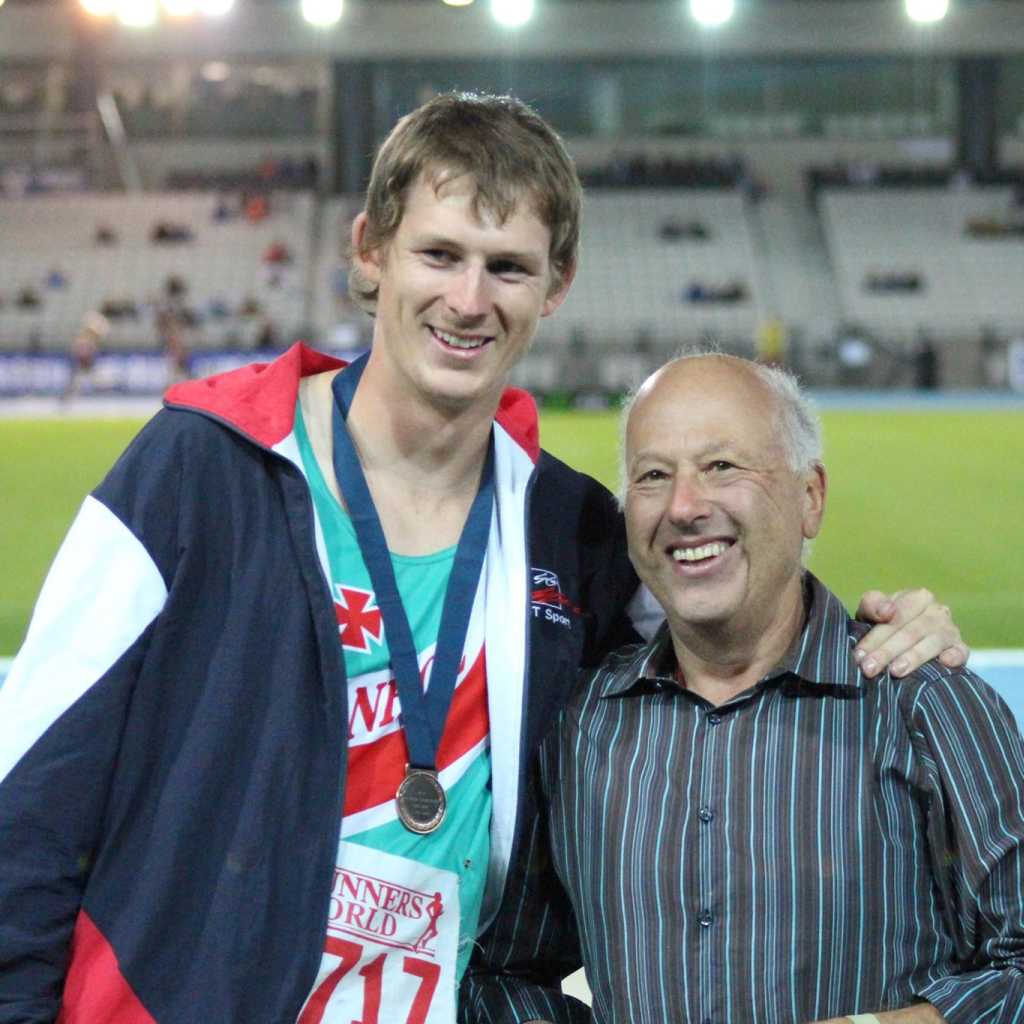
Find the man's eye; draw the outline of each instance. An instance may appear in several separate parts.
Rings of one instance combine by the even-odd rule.
[[[523,275],[527,273],[526,268],[516,262],[508,260],[495,261],[490,266],[491,272],[497,276]]]
[[[709,468],[717,472],[720,472],[736,468],[734,464],[726,460],[715,460],[710,463]]]
[[[449,263],[454,259],[454,255],[446,250],[440,249],[429,249],[422,251],[422,255],[432,262],[439,263]]]
[[[659,469],[650,469],[639,475],[637,479],[637,483],[650,482],[656,482],[667,479],[667,474],[663,471]]]

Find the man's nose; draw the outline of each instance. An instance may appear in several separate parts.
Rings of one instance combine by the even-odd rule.
[[[705,484],[698,473],[680,473],[674,477],[670,501],[669,516],[675,524],[689,524],[711,515],[711,506]]]
[[[456,273],[450,283],[446,298],[447,303],[452,311],[462,320],[479,320],[489,312],[490,300],[488,283],[485,269],[473,266],[466,266]]]

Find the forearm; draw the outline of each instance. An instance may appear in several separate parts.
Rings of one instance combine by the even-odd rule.
[[[901,1009],[874,1013],[864,1013],[829,1019],[817,1024],[868,1024],[945,1024],[946,1020],[932,1004],[925,1002]]]

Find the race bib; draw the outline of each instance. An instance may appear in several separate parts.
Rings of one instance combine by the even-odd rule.
[[[316,984],[299,1017],[298,1024],[454,1024],[456,1008],[455,983],[459,926],[458,879],[456,874],[354,843],[341,841],[332,890],[325,950]]]

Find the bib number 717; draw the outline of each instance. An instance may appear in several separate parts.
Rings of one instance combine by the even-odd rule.
[[[397,959],[401,959],[401,971],[419,981],[403,1024],[425,1024],[441,972],[439,964],[416,957],[395,953],[382,953],[359,968],[358,973],[362,978],[362,1008],[358,1018],[339,1024],[381,1024],[380,1018],[385,966]],[[299,1018],[298,1024],[321,1024],[328,1004],[341,982],[363,959],[364,949],[360,944],[328,935],[324,951],[339,958],[339,963],[323,980],[310,997]],[[385,1024],[398,1024],[398,1020],[390,1009]]]

